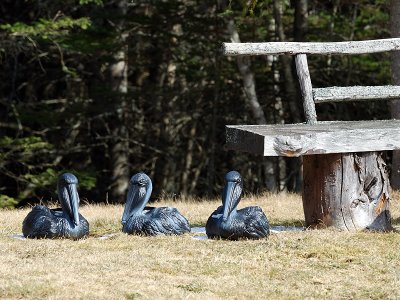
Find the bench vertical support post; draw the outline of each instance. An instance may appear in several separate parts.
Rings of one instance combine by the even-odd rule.
[[[306,54],[297,54],[295,57],[296,68],[299,79],[300,86],[302,95],[304,112],[307,123],[312,124],[316,124],[317,120],[315,105],[313,98],[312,89],[311,77],[309,72],[307,58]]]
[[[389,207],[390,203],[390,185],[385,163],[379,152],[364,152],[362,153],[345,153],[303,156],[303,174],[304,178],[303,191],[303,204],[306,226],[315,227],[324,227],[333,226],[340,229],[351,231],[367,229],[381,231],[392,230]]]

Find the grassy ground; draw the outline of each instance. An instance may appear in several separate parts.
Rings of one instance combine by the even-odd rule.
[[[119,232],[122,206],[108,206],[86,205],[81,208],[81,212],[91,223],[91,237],[80,241],[60,240],[16,240],[9,236],[21,232],[21,222],[29,210],[0,211],[0,297],[10,299],[26,298],[41,299],[45,298],[56,299],[115,299],[187,298],[191,299],[250,298],[291,299],[308,298],[365,299],[400,298],[400,233],[348,233],[330,229],[274,233],[267,240],[251,241],[217,241],[192,239],[195,234],[173,237],[151,237],[129,236]],[[299,195],[281,194],[256,198],[246,197],[239,206],[261,205],[273,225],[301,225],[303,218],[301,199]],[[156,205],[174,205],[196,226],[204,225],[209,215],[220,202],[173,202],[165,201]],[[395,227],[400,228],[399,194],[394,194],[392,209]],[[103,234],[118,232],[109,239],[99,239]]]

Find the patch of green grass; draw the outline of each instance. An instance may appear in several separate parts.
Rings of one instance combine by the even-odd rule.
[[[188,292],[195,293],[200,293],[203,289],[199,286],[195,284],[189,284],[185,285],[177,285],[177,287],[184,290]]]
[[[126,294],[125,297],[126,300],[133,300],[142,298],[142,295],[139,293],[129,293],[131,294]]]
[[[120,222],[116,222],[115,220],[112,220],[100,218],[101,219],[96,219],[95,221],[90,224],[90,235],[94,237],[98,237],[102,236],[119,231],[122,227]]]

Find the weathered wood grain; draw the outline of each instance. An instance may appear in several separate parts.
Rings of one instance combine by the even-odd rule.
[[[322,54],[326,55],[331,54],[362,54],[400,50],[400,38],[392,38],[390,39],[367,40],[361,41],[329,42],[275,42],[253,43],[223,43],[222,48],[222,53],[227,56],[249,55],[270,55],[274,54],[278,55],[315,54]]]
[[[297,73],[299,80],[302,96],[303,102],[303,106],[306,122],[310,124],[315,124],[317,121],[317,117],[315,108],[315,104],[313,98],[313,92],[311,79],[308,67],[307,58],[306,54],[299,54],[295,56],[295,61]]]
[[[339,153],[354,152],[375,151],[400,149],[400,120],[381,120],[377,121],[349,121],[319,122],[313,125],[307,124],[251,125],[230,125],[226,126],[226,145],[227,149],[247,152],[260,155],[269,156],[286,156],[290,157],[295,156],[318,154]]]
[[[306,226],[317,227],[317,226],[326,227],[333,226],[339,228],[345,228],[345,224],[343,218],[338,216],[335,212],[341,210],[341,203],[340,198],[342,186],[342,174],[341,170],[342,160],[342,153],[337,154],[319,155],[308,155],[303,157],[303,204]]]
[[[350,101],[371,100],[387,100],[396,99],[400,98],[400,86],[395,86],[389,85],[387,86],[362,86],[340,87],[316,88],[313,89],[313,98],[315,103],[340,102]]]
[[[326,227],[333,226],[344,230],[353,231],[366,229],[384,231],[392,229],[390,215],[390,188],[387,170],[384,161],[379,152],[366,152],[362,153],[349,153],[303,156],[304,183],[303,188],[303,202],[306,225],[314,227]]]

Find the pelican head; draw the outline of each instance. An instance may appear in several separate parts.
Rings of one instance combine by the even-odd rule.
[[[125,224],[131,215],[136,212],[141,212],[144,208],[149,199],[152,192],[152,181],[145,173],[141,172],[132,176],[129,182],[128,192],[124,210],[121,223]]]
[[[225,175],[225,179],[226,183],[224,189],[222,198],[223,206],[223,221],[227,221],[228,218],[231,212],[236,209],[239,202],[242,191],[242,179],[240,174],[236,171],[230,171]]]
[[[79,223],[79,215],[78,211],[80,199],[77,190],[77,185],[78,181],[75,175],[68,173],[63,173],[59,178],[57,187],[59,199],[63,212],[67,214],[76,227]]]

